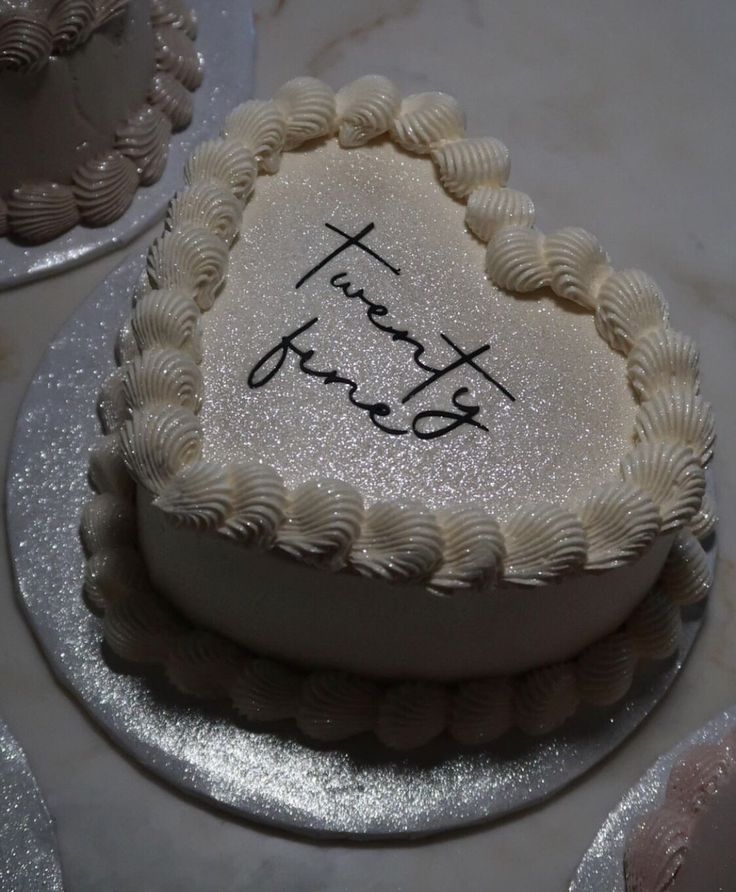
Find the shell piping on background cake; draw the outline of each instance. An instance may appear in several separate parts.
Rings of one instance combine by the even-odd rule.
[[[196,31],[193,14],[174,0],[156,0],[150,17],[156,44],[156,71],[150,83],[147,100],[119,125],[110,148],[83,162],[71,173],[70,184],[43,182],[18,185],[0,200],[0,236],[11,236],[27,244],[39,244],[55,238],[80,223],[92,227],[105,226],[119,218],[129,207],[138,186],[148,186],[159,180],[166,166],[171,132],[186,127],[192,118],[192,92],[202,83],[203,61],[193,44]],[[128,0],[60,0],[50,6],[47,15],[34,11],[0,19],[0,69],[29,73],[44,67],[52,55],[72,52],[94,32],[127,9]]]
[[[698,821],[727,784],[733,784],[736,778],[736,730],[731,729],[718,742],[697,744],[690,749],[673,765],[667,782],[664,801],[660,807],[650,812],[638,822],[626,842],[624,853],[624,873],[627,892],[665,892],[672,887],[687,857]]]

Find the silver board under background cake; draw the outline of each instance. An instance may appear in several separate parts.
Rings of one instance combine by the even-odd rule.
[[[655,763],[626,794],[606,820],[582,860],[569,887],[569,892],[625,892],[624,865],[624,853],[627,839],[637,824],[646,814],[660,806],[664,799],[670,772],[676,762],[695,746],[708,743],[717,743],[731,729],[736,727],[736,705],[702,727],[658,759]]]
[[[0,719],[0,889],[15,892],[62,892],[63,886],[61,869],[52,821],[24,752],[4,723]]]
[[[582,712],[554,735],[536,739],[510,735],[493,748],[460,751],[433,745],[409,756],[395,755],[362,740],[332,750],[311,744],[294,732],[275,733],[251,728],[228,711],[181,697],[154,673],[150,677],[130,674],[108,663],[102,648],[102,621],[88,609],[81,593],[85,561],[79,535],[79,515],[91,492],[87,479],[88,455],[101,432],[95,408],[101,384],[114,368],[114,342],[120,326],[129,317],[132,291],[145,258],[131,257],[100,285],[62,329],[43,359],[21,407],[10,458],[7,491],[8,530],[13,566],[22,607],[57,678],[72,691],[117,744],[157,775],[178,788],[246,818],[309,835],[371,839],[422,836],[490,820],[544,800],[590,769],[626,739],[661,699],[682,667],[701,624],[701,611],[685,614],[680,649],[675,659],[640,673],[627,697],[616,708]]]
[[[171,136],[167,163],[162,177],[150,186],[137,188],[130,206],[120,218],[107,226],[95,228],[78,225],[65,234],[38,246],[27,246],[0,237],[0,292],[86,262],[109,251],[122,248],[163,216],[169,200],[183,182],[184,164],[193,147],[208,138],[217,136],[228,112],[236,105],[252,96],[255,43],[251,0],[194,0],[191,4],[198,17],[198,33],[195,47],[204,58],[204,81],[193,94],[193,117],[189,127]]]

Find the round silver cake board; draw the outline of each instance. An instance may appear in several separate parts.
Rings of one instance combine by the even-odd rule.
[[[250,0],[191,1],[198,15],[199,28],[195,46],[204,58],[204,83],[193,93],[194,109],[192,123],[184,130],[172,135],[165,172],[157,183],[138,189],[128,210],[116,221],[106,227],[92,228],[79,225],[57,238],[38,246],[24,246],[5,238],[0,238],[0,291],[44,277],[127,245],[140,233],[162,218],[168,201],[182,182],[185,161],[194,146],[206,139],[217,135],[229,110],[252,95],[255,41]]]
[[[671,751],[661,756],[654,764],[627,793],[605,821],[582,860],[569,887],[569,892],[625,892],[623,861],[626,842],[638,821],[663,802],[671,769],[678,759],[694,746],[704,743],[716,743],[731,729],[736,727],[736,705],[724,712],[675,746]]]
[[[15,892],[63,892],[61,868],[57,853],[55,836],[51,819],[25,755],[5,724],[0,720],[0,889]]]
[[[179,696],[157,678],[135,676],[105,661],[100,620],[89,611],[82,597],[84,558],[78,531],[80,511],[91,494],[87,479],[88,454],[100,433],[95,408],[100,385],[114,367],[113,345],[118,329],[130,313],[132,289],[144,259],[133,256],[109,277],[78,310],[51,345],[29,389],[19,415],[10,461],[7,497],[9,541],[22,606],[54,672],[118,744],[156,774],[181,789],[239,815],[277,827],[312,835],[366,839],[421,836],[487,821],[544,800],[584,773],[619,745],[657,704],[679,672],[700,626],[699,615],[686,617],[680,650],[676,659],[640,674],[631,693],[617,708],[581,714],[556,734],[538,740],[509,735],[496,747],[458,752],[441,743],[401,758],[360,739],[341,749],[315,746],[293,732],[269,733],[245,725],[230,714]]]

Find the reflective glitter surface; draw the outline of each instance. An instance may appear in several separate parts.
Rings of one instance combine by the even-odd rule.
[[[88,455],[99,434],[95,405],[101,383],[113,368],[113,345],[118,328],[129,315],[131,293],[144,259],[133,257],[98,288],[59,334],[42,362],[21,409],[10,461],[7,504],[10,548],[22,607],[56,675],[119,745],[158,776],[182,790],[242,816],[271,825],[313,835],[367,839],[424,835],[485,821],[541,801],[584,773],[625,739],[653,708],[677,675],[700,626],[699,618],[686,620],[679,655],[654,673],[643,673],[624,702],[615,709],[580,715],[560,733],[540,740],[510,737],[495,748],[457,752],[438,746],[405,758],[391,755],[358,740],[344,748],[320,749],[295,734],[250,729],[226,713],[180,698],[155,678],[130,675],[107,664],[101,649],[101,620],[90,612],[82,597],[84,559],[78,533],[78,517],[90,491],[87,481]]]
[[[0,889],[10,892],[62,892],[62,876],[51,819],[25,755],[5,724],[0,720]]]
[[[262,460],[274,466],[291,488],[318,475],[350,482],[362,492],[367,503],[397,499],[420,502],[434,509],[461,501],[479,503],[501,519],[522,502],[572,502],[584,498],[597,482],[616,477],[620,457],[630,445],[636,406],[626,380],[625,361],[598,336],[591,313],[548,296],[515,297],[492,287],[484,272],[484,247],[464,226],[464,205],[447,196],[437,180],[431,159],[406,155],[390,143],[344,151],[334,139],[312,149],[285,155],[278,175],[260,178],[244,216],[241,237],[231,252],[226,286],[204,319],[205,402],[202,414],[205,458],[225,463],[238,458]],[[390,405],[391,415],[379,418],[381,425],[408,433],[388,435],[373,424],[367,411],[350,403],[347,383],[330,384],[299,369],[300,356],[291,351],[280,368],[261,388],[249,387],[249,372],[288,335],[316,318],[293,342],[300,351],[314,350],[306,366],[321,371],[334,370],[357,385],[354,400]],[[412,359],[417,346],[398,340],[375,324],[408,332],[424,349],[420,361],[441,370],[460,358],[443,336],[467,353],[488,347],[471,365],[464,363],[401,403],[403,399],[432,376]],[[424,411],[444,414],[418,422],[422,432],[448,426],[456,390],[466,387],[460,402],[480,407],[472,423],[432,439],[420,439],[411,432],[414,419]],[[346,241],[325,223],[353,236],[372,223],[374,227],[360,240],[386,262],[353,245],[345,249],[295,289],[301,277]],[[371,322],[371,306],[359,297],[349,299],[337,284],[353,295],[361,288],[367,300],[382,307]],[[277,364],[278,355],[262,365],[260,379]],[[511,400],[486,374],[511,393]]]
[[[736,726],[736,707],[732,707],[681,742],[672,750],[660,757],[657,761],[627,793],[606,820],[582,860],[569,887],[569,892],[625,892],[623,868],[624,851],[628,837],[638,823],[646,814],[660,806],[664,799],[670,772],[674,764],[690,749],[701,744],[719,742],[728,730]]]
[[[193,119],[186,129],[171,136],[167,163],[162,177],[150,186],[137,189],[132,204],[120,218],[107,226],[94,228],[79,226],[43,245],[28,247],[0,237],[0,291],[59,272],[126,245],[162,217],[171,195],[182,185],[184,163],[192,148],[205,139],[217,136],[226,114],[232,107],[250,96],[253,80],[252,67],[255,47],[251,3],[244,0],[220,0],[208,5],[207,14],[199,16],[196,48],[205,59],[205,76],[202,84],[193,95]]]

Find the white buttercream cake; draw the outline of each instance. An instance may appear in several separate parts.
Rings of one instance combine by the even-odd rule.
[[[196,21],[191,11],[177,0],[0,0],[0,111],[3,133],[0,143],[0,234],[27,243],[47,242],[76,225],[103,226],[118,218],[128,208],[138,187],[150,185],[161,177],[166,163],[171,132],[188,126],[192,115],[192,92],[202,80],[202,61],[195,49]]]
[[[91,457],[91,478],[99,493],[86,509],[82,530],[90,556],[85,587],[91,602],[103,610],[110,647],[132,661],[162,664],[177,687],[204,696],[226,697],[250,720],[294,719],[305,734],[330,741],[373,730],[386,745],[410,749],[447,730],[460,743],[484,743],[515,727],[532,734],[556,729],[582,704],[609,705],[624,696],[640,659],[663,659],[678,649],[680,607],[705,597],[711,578],[702,545],[716,523],[703,476],[714,438],[710,407],[698,394],[698,356],[693,341],[670,328],[665,302],[652,278],[636,270],[616,270],[593,235],[574,227],[544,235],[536,229],[531,198],[507,186],[510,154],[498,139],[466,137],[464,114],[454,99],[439,92],[404,97],[385,77],[367,76],[336,92],[311,77],[288,82],[271,101],[250,101],[231,112],[221,138],[201,145],[186,165],[187,188],[171,200],[164,234],[152,245],[129,325],[120,333],[119,368],[104,388],[100,407],[107,436]]]
[[[735,728],[717,742],[694,746],[674,765],[668,780],[664,802],[641,821],[627,840],[624,865],[627,892],[736,892],[736,738]]]

